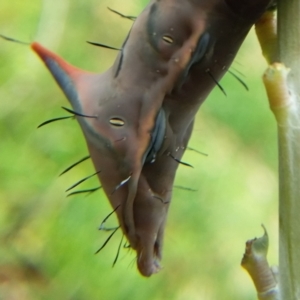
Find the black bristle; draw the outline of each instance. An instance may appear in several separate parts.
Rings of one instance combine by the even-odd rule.
[[[245,82],[238,76],[230,70],[228,70],[229,75],[230,74],[240,82],[247,91],[249,91],[249,89]]]
[[[172,186],[177,189],[185,190],[188,191],[197,192],[198,190],[190,188],[177,185]]]
[[[80,194],[87,193],[88,195],[93,193],[102,188],[102,186],[99,186],[99,187],[88,189],[83,190],[79,190],[72,192],[68,194],[67,193],[67,197]]]
[[[104,231],[110,231],[116,229],[114,228],[105,228],[104,225],[105,223],[108,219],[120,206],[119,204],[115,209],[106,216],[101,223],[101,224],[98,229]]]
[[[38,125],[37,128],[39,128],[45,125],[49,124],[53,122],[67,119],[74,118],[73,116],[66,116],[62,117],[59,117],[48,120]]]
[[[193,166],[187,163],[181,161],[175,157],[170,153],[167,155],[170,157],[180,164],[193,168],[195,168]]]
[[[122,235],[118,248],[116,256],[113,263],[112,267],[114,267],[114,266],[116,263],[118,259],[120,252],[121,245],[123,241],[124,235]]]
[[[227,95],[224,89],[220,84],[215,78],[212,73],[211,73],[209,69],[207,70],[206,71],[206,72],[212,79],[222,92],[226,97]]]
[[[104,48],[114,50],[120,51],[122,49],[114,47],[100,43],[94,42],[86,41],[87,43],[95,46]]]
[[[90,158],[90,157],[89,155],[84,157],[78,161],[74,163],[63,171],[64,172],[62,172],[58,175],[60,176],[64,174],[79,164]]]
[[[4,39],[5,40],[12,42],[18,43],[23,45],[27,45],[27,46],[31,44],[26,42],[25,42],[11,38],[4,35],[0,34],[0,37]]]
[[[67,192],[74,188],[85,181],[96,175],[102,171],[98,171],[96,172],[95,173],[84,178],[80,180],[67,189],[65,192]]]
[[[111,7],[107,7],[110,11],[118,15],[123,18],[128,19],[132,21],[135,21],[137,17],[133,16],[131,16],[125,15],[115,10],[110,8]]]
[[[97,120],[97,116],[91,116],[82,114],[74,111],[68,108],[64,107],[62,107],[63,109],[72,114],[77,116],[89,118],[96,118]]]
[[[120,227],[119,225],[109,236],[103,244],[95,253],[96,254],[100,252],[107,244],[112,237]]]
[[[192,151],[193,151],[199,154],[206,156],[207,156],[209,155],[205,153],[190,147],[188,147],[185,149]]]

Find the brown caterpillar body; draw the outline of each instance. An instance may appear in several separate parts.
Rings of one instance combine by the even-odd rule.
[[[74,111],[90,117],[76,116],[81,126],[96,171],[106,194],[117,215],[121,228],[132,248],[137,251],[137,266],[142,275],[148,276],[160,270],[159,261],[161,260],[164,229],[168,210],[171,200],[173,183],[178,163],[186,148],[192,131],[195,114],[207,96],[228,69],[245,37],[253,24],[271,4],[272,0],[185,0],[152,0],[134,23],[113,66],[103,74],[96,74],[77,69],[37,43],[33,43],[31,47],[42,59],[66,95],[72,106]]]

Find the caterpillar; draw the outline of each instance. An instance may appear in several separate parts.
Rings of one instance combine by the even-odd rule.
[[[220,86],[219,81],[228,70],[240,46],[252,26],[274,2],[270,0],[246,0],[242,1],[230,0],[189,0],[184,2],[177,0],[152,0],[139,16],[135,19],[132,27],[122,46],[112,67],[102,74],[93,73],[81,70],[67,63],[61,58],[36,42],[32,43],[31,47],[43,61],[68,99],[72,107],[69,111],[78,121],[85,137],[90,156],[95,167],[95,171],[118,219],[120,227],[132,249],[137,252],[137,268],[143,276],[150,276],[160,270],[164,232],[168,211],[172,196],[172,189],[176,172],[191,135],[195,116],[201,105],[215,86]]]

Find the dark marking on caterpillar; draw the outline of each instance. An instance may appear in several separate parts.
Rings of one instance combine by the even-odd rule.
[[[204,56],[207,51],[207,46],[208,48],[210,38],[209,33],[206,32],[200,37],[195,50],[194,51],[192,57],[183,74],[182,77],[181,81],[177,84],[180,88],[187,78],[188,74],[189,74],[192,67],[197,64],[200,63]]]
[[[168,204],[169,202],[168,201],[164,201],[164,199],[163,199],[159,196],[155,194],[152,193],[152,197],[158,199],[159,200],[164,204]]]

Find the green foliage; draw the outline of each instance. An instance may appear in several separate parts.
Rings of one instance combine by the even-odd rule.
[[[48,119],[65,115],[60,107],[67,104],[66,100],[40,61],[26,46],[0,41],[0,270],[0,298],[10,299],[14,296],[18,299],[221,299],[253,299],[255,294],[251,282],[240,266],[245,241],[260,231],[260,223],[266,224],[270,237],[270,263],[276,263],[277,226],[276,207],[276,167],[274,163],[276,155],[274,120],[269,111],[260,78],[265,66],[254,36],[250,35],[233,66],[246,75],[245,81],[251,90],[247,93],[234,77],[229,74],[220,82],[229,94],[227,98],[216,88],[198,113],[190,147],[208,153],[208,158],[188,150],[183,159],[194,165],[194,170],[180,165],[176,180],[177,185],[195,188],[197,192],[175,189],[166,229],[163,263],[164,269],[149,279],[141,278],[136,269],[134,252],[123,248],[116,266],[111,268],[121,236],[120,231],[98,255],[92,254],[102,245],[109,233],[99,232],[97,228],[111,209],[102,191],[88,196],[65,197],[64,190],[78,180],[94,172],[90,161],[86,162],[58,179],[58,174],[66,167],[87,154],[84,139],[76,122],[71,120],[59,121],[36,130],[37,125]],[[120,46],[132,23],[109,12],[105,7],[109,6],[126,14],[138,15],[146,1],[105,1],[66,1],[51,3],[52,10],[48,12],[36,2],[22,2],[8,1],[0,4],[0,33],[26,41],[37,40],[78,67],[97,72],[105,70],[113,63],[116,52],[87,45],[86,40],[106,43],[116,47]],[[92,178],[82,188],[98,186],[97,178]],[[108,225],[115,226],[116,220],[112,216]]]

